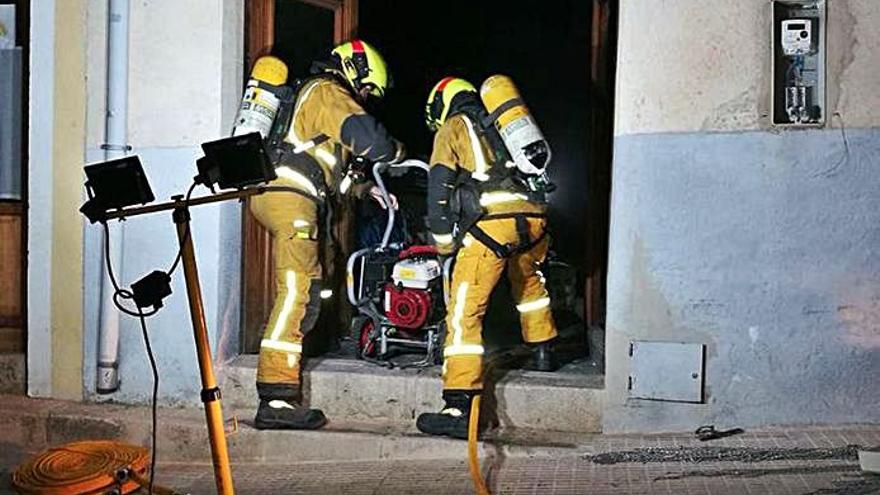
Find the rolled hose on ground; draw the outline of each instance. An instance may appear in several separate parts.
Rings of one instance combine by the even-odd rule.
[[[146,489],[149,483],[150,454],[147,448],[106,440],[86,440],[50,448],[21,465],[12,474],[12,484],[16,491],[23,494],[50,494],[55,495],[105,493],[109,490],[124,494]],[[153,493],[160,495],[178,495],[173,489],[153,485]]]

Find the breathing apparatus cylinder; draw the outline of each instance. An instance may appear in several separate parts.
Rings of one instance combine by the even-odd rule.
[[[518,90],[510,78],[503,75],[494,75],[486,80],[480,87],[480,96],[488,112],[492,123],[498,131],[516,166],[521,172],[531,175],[542,175],[551,158],[550,147],[522,99]]]
[[[288,68],[284,62],[274,56],[263,56],[258,59],[254,65],[251,75],[246,87],[236,119],[233,131],[234,136],[242,135],[258,131],[264,139],[268,137],[278,114],[283,98],[290,89],[283,86],[287,81],[288,75]]]

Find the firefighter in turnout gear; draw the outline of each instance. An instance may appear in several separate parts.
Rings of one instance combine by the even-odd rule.
[[[428,195],[428,219],[430,231],[440,252],[450,254],[458,247],[450,288],[451,297],[447,309],[443,372],[445,407],[438,413],[425,413],[418,416],[417,427],[425,433],[466,439],[472,398],[482,391],[483,353],[482,322],[491,293],[506,267],[519,313],[524,341],[534,348],[532,368],[549,371],[555,368],[549,346],[557,334],[550,310],[550,300],[539,268],[547,253],[550,240],[546,232],[546,203],[542,192],[531,191],[519,180],[496,134],[486,129],[487,113],[473,85],[462,79],[449,77],[440,81],[430,93],[426,109],[427,125],[436,132],[430,164]]]
[[[316,74],[299,84],[287,123],[288,127],[280,149],[274,150],[277,178],[271,185],[295,187],[301,194],[273,192],[253,197],[250,203],[251,213],[273,234],[276,298],[261,341],[257,377],[257,388],[260,401],[255,423],[257,428],[266,429],[278,428],[313,429],[323,426],[326,422],[322,411],[301,406],[300,374],[303,338],[315,325],[320,307],[322,269],[318,235],[330,235],[324,227],[325,212],[335,195],[352,194],[360,198],[371,196],[382,204],[380,191],[371,182],[355,182],[353,171],[347,165],[352,158],[359,157],[371,161],[394,162],[403,159],[404,147],[389,135],[385,127],[363,109],[363,104],[369,96],[382,97],[388,86],[387,68],[379,52],[363,41],[355,40],[336,47],[329,62],[317,65]]]

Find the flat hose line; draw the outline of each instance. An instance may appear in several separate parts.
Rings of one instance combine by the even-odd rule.
[[[12,475],[13,486],[20,494],[63,495],[81,494],[86,495],[112,493],[128,494],[147,487],[150,461],[149,449],[142,447],[106,440],[86,440],[50,448],[19,466]],[[175,495],[176,491],[162,487],[154,486],[153,493],[164,495]]]
[[[467,440],[468,448],[468,459],[469,469],[475,490],[478,495],[491,495],[480,470],[480,466],[478,448],[478,440],[479,424],[481,401],[481,394],[473,395],[470,409]],[[498,355],[489,357],[483,362],[482,379],[484,383],[489,380],[495,367],[517,358],[516,354],[506,353],[501,353]]]
[[[488,488],[483,479],[480,469],[480,465],[478,453],[478,445],[477,441],[478,433],[478,426],[480,411],[480,395],[475,395],[472,399],[469,417],[468,434],[468,452],[469,468],[474,487],[478,495],[490,495]]]

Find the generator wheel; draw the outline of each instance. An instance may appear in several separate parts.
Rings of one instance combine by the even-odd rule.
[[[376,343],[372,336],[375,326],[373,321],[370,317],[364,316],[356,316],[352,322],[352,335],[357,336],[357,353],[356,358],[361,359],[367,357],[371,358],[377,356]]]

